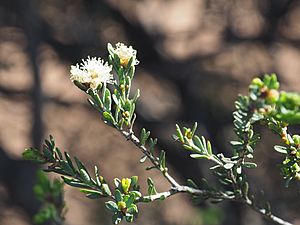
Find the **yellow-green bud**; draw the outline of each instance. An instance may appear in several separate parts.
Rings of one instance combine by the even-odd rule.
[[[300,144],[300,135],[293,135],[292,138],[295,144],[298,145]]]
[[[118,209],[122,211],[123,210],[126,208],[126,203],[123,201],[121,201],[117,203]]]
[[[104,180],[103,176],[99,176],[99,179],[102,184],[104,181]]]
[[[131,183],[131,179],[127,178],[123,178],[121,181],[121,183],[124,193],[128,193]]]
[[[189,139],[193,138],[192,137],[192,133],[190,128],[188,128],[185,133],[184,135]]]
[[[125,86],[126,85],[122,84],[120,86],[121,91],[124,91],[125,90]]]
[[[277,90],[273,89],[269,90],[267,92],[266,100],[271,103],[275,103],[279,98],[279,92]]]
[[[252,84],[255,85],[259,86],[258,87],[262,88],[264,85],[263,81],[259,78],[255,78],[252,80]]]
[[[126,111],[122,113],[122,115],[124,118],[128,118],[130,115],[131,114],[127,111]]]

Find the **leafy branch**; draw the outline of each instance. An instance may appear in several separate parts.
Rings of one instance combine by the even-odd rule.
[[[46,222],[51,222],[48,224],[57,225],[62,225],[64,222],[64,216],[66,212],[65,204],[63,200],[63,189],[64,183],[59,180],[60,179],[55,179],[51,182],[45,174],[45,173],[39,170],[37,174],[38,181],[33,190],[36,198],[42,203],[41,207],[38,212],[34,215],[33,222],[36,224],[43,224]]]
[[[108,43],[108,63],[96,58],[89,58],[81,63],[71,67],[71,79],[75,85],[89,95],[89,103],[99,112],[104,123],[118,130],[120,134],[133,143],[143,154],[140,163],[148,159],[153,165],[145,169],[149,170],[154,169],[159,170],[171,186],[169,190],[162,192],[157,192],[153,180],[148,178],[148,193],[144,196],[139,190],[138,177],[134,176],[130,178],[114,179],[114,188],[111,188],[99,172],[97,166],[92,176],[82,162],[75,157],[71,158],[67,152],[63,152],[56,146],[52,137],[44,143],[42,150],[30,148],[23,153],[24,158],[48,165],[46,172],[53,172],[61,175],[64,182],[69,185],[80,189],[89,199],[107,198],[106,207],[113,213],[112,222],[117,225],[124,219],[131,223],[138,214],[137,204],[163,200],[175,194],[185,192],[191,194],[195,200],[200,201],[209,200],[215,202],[226,200],[239,202],[248,206],[275,224],[288,225],[291,224],[272,214],[269,202],[263,200],[260,205],[251,193],[244,169],[257,168],[253,160],[253,153],[260,136],[254,130],[253,125],[258,122],[267,124],[270,129],[279,135],[286,146],[275,146],[275,150],[287,155],[281,167],[282,174],[287,181],[300,178],[300,168],[298,164],[300,153],[300,136],[287,134],[287,123],[298,123],[300,119],[299,113],[300,97],[297,93],[278,92],[279,84],[275,75],[265,75],[264,79],[255,78],[249,87],[249,96],[239,96],[235,104],[237,110],[233,113],[234,121],[234,130],[238,139],[231,141],[232,149],[232,156],[226,157],[222,154],[214,154],[210,141],[196,135],[197,123],[191,128],[176,126],[176,133],[172,137],[181,144],[183,148],[190,152],[191,158],[209,160],[214,164],[211,169],[222,185],[218,187],[211,186],[204,178],[199,186],[191,180],[187,180],[187,185],[180,185],[169,173],[166,164],[166,152],[162,149],[157,155],[156,151],[157,139],[150,136],[150,131],[142,128],[138,137],[133,131],[134,123],[136,118],[135,107],[140,94],[139,90],[131,97],[131,85],[135,71],[135,66],[139,63],[136,57],[136,50],[119,43],[114,47]]]

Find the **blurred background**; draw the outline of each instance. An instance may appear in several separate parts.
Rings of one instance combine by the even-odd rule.
[[[0,225],[29,225],[39,206],[33,195],[32,188],[36,180],[37,165],[22,160],[21,154],[26,147],[39,147],[45,138],[52,134],[61,148],[77,156],[90,168],[94,165],[98,165],[102,174],[111,184],[113,177],[129,177],[137,174],[144,189],[147,176],[153,177],[159,191],[168,190],[169,184],[156,172],[144,171],[145,165],[137,163],[142,154],[112,129],[104,125],[97,114],[88,104],[85,95],[69,81],[69,67],[88,55],[107,58],[106,43],[123,42],[137,49],[140,62],[137,68],[134,88],[141,88],[141,97],[137,106],[137,128],[145,127],[151,131],[153,137],[159,137],[159,147],[167,150],[167,158],[171,172],[183,184],[187,178],[192,178],[197,183],[204,176],[214,183],[214,178],[209,171],[209,164],[204,161],[192,159],[172,141],[171,135],[175,129],[175,123],[191,126],[195,120],[200,124],[199,133],[211,140],[215,151],[230,154],[229,140],[234,139],[232,128],[232,114],[237,93],[247,93],[247,86],[253,77],[272,72],[277,73],[283,88],[290,91],[300,91],[300,0],[122,0],[0,0]],[[227,202],[216,205],[205,204],[194,205],[189,196],[184,194],[171,197],[167,201],[140,206],[139,219],[133,224],[200,225],[254,225],[267,224],[259,215],[239,204]],[[252,182],[251,190],[255,193],[264,188],[266,197],[270,201],[274,213],[296,224],[300,224],[299,207],[299,189],[294,183],[289,189],[285,189],[276,164],[282,161],[281,155],[274,152],[272,145],[279,142],[272,133],[258,127],[263,139],[254,155],[260,169],[249,171],[248,177]],[[111,216],[105,209],[102,201],[90,201],[77,190],[66,186],[65,192],[68,209],[65,225],[110,224]],[[299,132],[299,127],[294,127],[294,132]]]

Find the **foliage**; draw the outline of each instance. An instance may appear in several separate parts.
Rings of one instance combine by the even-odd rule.
[[[169,174],[166,164],[166,153],[162,149],[157,155],[156,150],[157,138],[150,137],[150,131],[142,128],[138,137],[133,133],[133,128],[136,117],[135,110],[136,103],[140,94],[138,89],[134,95],[130,95],[131,86],[135,71],[135,67],[138,63],[135,50],[122,44],[118,44],[114,47],[108,43],[108,64],[105,69],[106,77],[110,77],[107,70],[111,67],[114,71],[116,79],[106,83],[101,70],[95,66],[91,66],[90,57],[80,66],[72,67],[71,73],[74,84],[89,95],[89,103],[101,114],[103,122],[116,129],[128,140],[135,144],[142,153],[141,163],[148,159],[153,165],[146,170],[158,169],[171,185],[170,189],[164,192],[158,193],[152,179],[148,178],[148,192],[145,196],[139,191],[138,178],[134,176],[130,178],[114,179],[115,187],[110,187],[100,174],[96,166],[92,176],[81,161],[56,147],[53,138],[46,140],[41,151],[36,149],[30,148],[23,153],[25,159],[48,165],[47,172],[53,172],[61,175],[64,182],[68,185],[79,188],[89,199],[107,198],[106,208],[113,213],[112,220],[113,224],[118,224],[124,219],[129,222],[133,221],[138,213],[137,205],[142,202],[146,203],[158,200],[163,200],[172,195],[182,192],[190,193],[196,201],[200,202],[208,199],[213,202],[219,202],[225,200],[235,201],[245,204],[275,224],[290,224],[272,214],[270,204],[265,200],[257,201],[251,193],[245,170],[258,167],[253,160],[253,154],[260,136],[254,129],[254,124],[258,123],[265,125],[281,138],[283,144],[274,147],[276,151],[284,155],[281,171],[287,187],[291,180],[300,180],[300,169],[299,165],[300,151],[300,136],[288,133],[288,125],[300,123],[300,94],[279,91],[279,83],[275,74],[265,75],[262,79],[254,78],[249,87],[249,94],[245,96],[240,95],[235,103],[234,121],[233,122],[236,139],[231,141],[232,155],[215,154],[209,140],[202,136],[197,136],[197,122],[191,128],[176,126],[176,133],[172,136],[186,150],[190,152],[190,157],[196,159],[204,159],[213,162],[211,169],[221,183],[217,186],[213,186],[203,179],[201,184],[195,184],[192,180],[188,180],[186,185],[181,185]],[[94,87],[95,79],[102,79],[98,86]],[[77,78],[83,75],[85,79]],[[112,83],[109,89],[107,83]],[[101,63],[103,69],[103,59]]]
[[[44,172],[38,170],[37,176],[38,180],[36,185],[34,187],[34,193],[36,197],[42,204],[42,206],[38,212],[33,219],[34,224],[42,224],[49,221],[54,225],[58,225],[63,224],[65,211],[63,197],[63,189],[64,183],[58,179],[54,179],[52,183],[45,174]]]

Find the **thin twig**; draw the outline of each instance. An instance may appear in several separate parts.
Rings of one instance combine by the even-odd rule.
[[[275,224],[282,225],[294,225],[280,218],[265,210],[260,208],[254,204],[250,199],[244,199],[238,198],[238,199],[234,196],[230,196],[223,192],[213,192],[206,190],[197,189],[190,187],[181,185],[167,172],[162,172],[163,175],[173,187],[168,191],[155,194],[155,195],[144,196],[138,201],[141,202],[154,201],[159,199],[166,198],[178,193],[189,193],[196,196],[210,196],[227,200],[239,202],[246,205],[251,208],[258,213],[262,215],[262,217]],[[146,155],[154,166],[159,169],[159,163],[155,157],[151,155],[145,146],[141,144],[140,140],[135,136],[133,132],[129,132],[124,130],[118,129],[119,131],[126,139],[130,141],[140,149],[144,155]]]
[[[143,154],[147,156],[155,167],[159,168],[159,163],[157,159],[152,155],[150,153],[145,146],[141,144],[140,140],[135,136],[133,132],[130,132],[118,129],[125,138],[133,143],[141,150]],[[166,171],[164,171],[163,174],[164,176],[169,182],[172,186],[173,187],[178,187],[180,186],[174,178]]]
[[[275,223],[273,224],[284,225],[293,225],[293,224],[286,221],[276,216],[271,213],[267,213],[265,209],[262,209],[257,206],[249,199],[248,199],[244,201],[240,201],[240,202],[245,204],[255,211],[263,216],[263,218],[267,219],[269,221]]]

